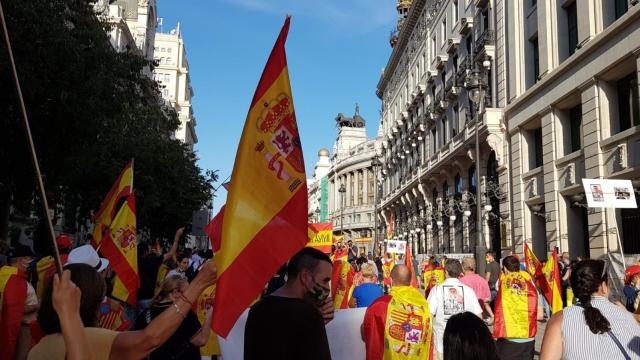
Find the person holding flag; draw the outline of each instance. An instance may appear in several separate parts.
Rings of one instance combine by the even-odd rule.
[[[541,306],[538,302],[538,293],[529,273],[520,269],[520,262],[515,256],[511,255],[503,258],[503,269],[504,275],[499,278],[497,289],[497,293],[494,312],[494,322],[493,335],[497,340],[498,356],[503,360],[532,360],[534,355],[535,338],[537,330],[537,320],[542,320],[542,313]]]
[[[366,360],[405,360],[430,359],[432,352],[432,318],[429,305],[420,291],[411,285],[412,276],[410,268],[405,265],[396,265],[391,272],[391,279],[392,285],[389,295],[382,296],[372,303],[366,311],[361,328],[362,337],[366,347]]]
[[[423,275],[425,290],[425,297],[428,297],[431,289],[440,284],[445,280],[444,268],[437,263],[435,256],[431,255],[429,259],[428,263],[424,268]]]
[[[355,273],[353,269],[352,264],[348,262],[346,257],[339,260],[334,260],[333,265],[331,283],[331,294],[334,300],[335,309],[347,309],[354,287],[354,283]]]

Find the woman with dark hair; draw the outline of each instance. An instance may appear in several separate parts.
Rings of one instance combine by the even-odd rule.
[[[186,279],[186,274],[187,270],[189,267],[189,255],[185,253],[184,253],[177,256],[177,267],[172,270],[167,274],[166,278],[168,278],[174,275],[180,275],[185,277]]]
[[[148,358],[150,360],[173,359],[200,360],[200,352],[199,347],[204,346],[207,342],[209,338],[211,327],[212,308],[207,309],[205,324],[201,325],[197,316],[192,310],[189,310],[179,327],[163,345],[153,351]],[[153,299],[150,307],[139,315],[134,326],[134,330],[141,330],[147,327],[153,320],[167,309],[173,306],[178,300],[182,298],[184,292],[188,285],[187,278],[180,275],[172,275],[165,279],[158,293]]]
[[[570,281],[575,297],[578,301],[577,305],[570,306],[552,316],[547,326],[542,345],[541,354],[541,360],[572,359],[640,359],[640,327],[629,312],[609,301],[608,275],[606,271],[605,262],[600,260],[584,260],[577,264],[570,275]]]
[[[71,272],[71,281],[81,290],[80,315],[94,360],[121,359],[141,359],[146,357],[154,350],[164,344],[167,340],[178,328],[189,312],[193,303],[206,288],[214,284],[217,278],[217,270],[213,261],[207,261],[192,283],[183,289],[181,296],[168,308],[152,320],[144,330],[119,332],[98,328],[98,311],[105,292],[105,285],[104,280],[93,267],[85,264],[73,264],[64,267]],[[68,355],[65,346],[61,325],[52,300],[52,288],[50,284],[45,292],[38,318],[42,329],[47,335],[30,351],[28,359],[33,360],[63,360]]]
[[[443,360],[499,360],[495,343],[489,330],[484,322],[476,315],[470,312],[464,312],[452,316],[448,321],[445,329],[443,341],[444,353]]]

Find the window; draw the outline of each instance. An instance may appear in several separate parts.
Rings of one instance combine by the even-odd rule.
[[[454,74],[457,74],[458,68],[458,57],[457,53],[453,56],[452,63],[453,61],[454,70]]]
[[[468,170],[468,171],[469,191],[475,193],[476,188],[477,184],[476,174],[475,169],[475,165],[472,165]]]
[[[471,54],[471,50],[472,40],[471,36],[473,35],[470,35],[466,37],[466,50],[467,54]]]
[[[172,48],[167,48],[167,53],[171,53],[172,52]]]
[[[349,180],[349,192],[350,190],[349,204],[350,206],[354,206],[354,200],[355,202],[354,193],[354,188],[355,190],[354,183],[354,176],[352,175]]]
[[[447,119],[446,117],[443,117],[441,121],[442,139],[442,146],[447,143],[448,139]]]
[[[568,40],[569,48],[569,55],[573,54],[577,48],[578,42],[578,33],[577,14],[576,1],[565,8],[567,19]]]
[[[484,8],[483,9],[481,14],[482,14],[483,29],[486,31],[489,30],[489,8],[488,6]]]
[[[163,89],[163,95],[164,97],[168,97],[169,95],[169,90],[167,89]]]
[[[457,174],[455,177],[455,195],[459,195],[462,194],[463,190],[462,180],[460,174]]]
[[[441,33],[441,39],[443,44],[445,43],[447,35],[447,25],[446,14],[445,14],[442,22]]]
[[[432,60],[435,59],[436,49],[436,36],[434,35],[431,40],[431,58]]]
[[[537,6],[537,0],[531,0],[531,6],[532,8]]]
[[[535,38],[530,40],[530,44],[532,48],[533,71],[533,83],[537,82],[540,74],[539,61],[539,54],[538,39],[536,36]]]
[[[453,110],[452,127],[452,137],[454,137],[458,134],[459,120],[459,111],[458,106],[457,104],[453,106]]]
[[[166,62],[166,64],[173,64],[172,59],[171,57],[167,57]]]
[[[570,129],[571,151],[572,153],[582,148],[582,140],[583,136],[582,131],[582,112],[581,105],[577,106],[569,110]]]
[[[364,182],[364,176],[363,172],[360,171],[356,173],[356,177],[358,192],[358,205],[362,205],[363,203]]]
[[[615,18],[618,19],[628,11],[628,0],[615,0]]]
[[[164,80],[165,82],[169,82],[170,80],[170,74],[164,74]]]
[[[543,153],[542,132],[542,128],[538,128],[533,130],[534,152],[534,165],[532,169],[539,167],[543,165]]]
[[[367,174],[367,186],[368,204],[373,204],[374,202],[375,188],[374,175],[372,171],[368,171]]]
[[[459,18],[459,12],[458,1],[456,0],[454,0],[452,4],[453,10],[452,15],[453,13],[453,22],[454,24],[458,22]]]
[[[436,128],[434,127],[431,131],[431,136],[432,150],[432,154],[435,154],[437,151],[437,141],[436,132]]]
[[[617,83],[619,121],[619,131],[623,131],[633,126],[640,125],[640,111],[639,107],[640,100],[639,96],[637,74],[634,72],[620,79]]]
[[[166,48],[161,48],[160,52],[161,51],[162,52],[166,52]]]

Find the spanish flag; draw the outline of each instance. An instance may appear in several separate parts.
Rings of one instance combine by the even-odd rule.
[[[542,290],[544,295],[551,308],[552,315],[563,309],[563,302],[561,292],[561,280],[558,262],[557,250],[554,249],[549,259],[542,269],[543,276],[547,283],[547,288]]]
[[[102,243],[101,252],[109,261],[116,274],[112,295],[115,298],[130,304],[135,304],[139,282],[137,258],[137,241],[135,203],[135,199],[134,194],[130,194],[116,215],[108,230],[108,235]]]
[[[391,240],[393,236],[394,224],[394,215],[395,214],[391,213],[389,223],[387,230],[387,239]]]
[[[215,284],[214,284],[204,290],[198,298],[196,304],[196,314],[202,326],[204,326],[206,319],[206,315],[209,307],[213,305],[213,299],[215,295]],[[221,352],[216,333],[211,332],[206,344],[200,348],[200,353],[204,358],[205,356],[210,357],[214,355],[221,355]]]
[[[350,298],[354,289],[354,280],[355,274],[350,263],[345,259],[334,261],[331,283],[331,292],[334,303],[334,309],[347,309]]]
[[[407,242],[406,248],[405,259],[405,265],[409,268],[411,275],[411,286],[415,287],[416,288],[418,287],[414,266],[412,260],[412,258],[410,244]]]
[[[214,306],[213,328],[217,334],[226,337],[240,315],[260,294],[264,286],[280,267],[308,242],[308,212],[306,177],[300,139],[297,127],[286,61],[285,44],[291,18],[287,17],[266,65],[252,101],[238,149],[232,175],[233,183],[228,194],[224,217],[221,248],[216,254],[215,259],[219,275]]]
[[[133,159],[124,168],[107,194],[94,218],[94,226],[92,242],[93,247],[97,249],[101,244],[105,232],[111,224],[112,221],[118,210],[121,200],[125,198],[131,194],[133,186]]]
[[[222,229],[224,218],[225,206],[223,205],[216,216],[205,226],[203,230],[207,235],[211,242],[212,250],[215,254],[219,250],[221,245]]]
[[[332,239],[333,235],[333,230],[332,223],[319,223],[315,224],[309,224],[308,231],[308,235],[309,241],[306,247],[312,247],[317,249],[325,253],[331,253]]]
[[[383,260],[382,270],[383,268],[383,284],[386,285],[391,285],[391,279],[390,275],[392,270],[395,265],[395,255],[394,253],[390,259],[389,254],[388,252]]]
[[[433,267],[429,264],[425,269],[423,275],[425,290],[425,296],[428,296],[430,290],[436,286],[441,284],[445,280],[444,268],[441,266]]]
[[[504,275],[499,279],[498,292],[496,297],[495,310],[495,319],[493,333],[494,338],[531,338],[535,337],[537,329],[537,291],[531,277],[527,271],[518,271]]]

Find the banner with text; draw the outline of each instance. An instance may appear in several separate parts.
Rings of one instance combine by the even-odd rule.
[[[327,223],[309,224],[308,231],[309,243],[305,246],[315,248],[325,253],[330,253],[331,249],[333,234],[332,223]]]

